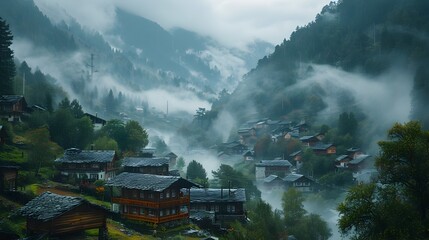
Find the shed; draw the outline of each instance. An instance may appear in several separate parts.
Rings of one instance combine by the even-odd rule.
[[[93,204],[82,198],[78,197],[65,196],[52,193],[48,191],[30,201],[24,206],[18,210],[20,214],[27,218],[27,231],[28,235],[37,234],[60,235],[90,229],[99,228],[99,239],[106,239],[107,235],[106,219],[108,214],[108,210],[98,205]]]

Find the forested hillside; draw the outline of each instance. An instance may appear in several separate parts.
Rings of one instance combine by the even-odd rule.
[[[365,78],[376,81],[381,76],[394,68],[410,72],[413,88],[412,92],[403,92],[404,95],[412,94],[412,118],[422,120],[427,127],[429,119],[423,106],[427,105],[429,92],[428,73],[424,68],[429,58],[429,43],[428,39],[429,29],[429,2],[421,0],[377,0],[371,1],[349,0],[341,0],[328,4],[316,17],[314,21],[302,27],[298,27],[291,35],[289,39],[276,46],[274,53],[260,60],[257,67],[247,74],[230,98],[226,108],[242,118],[251,116],[301,118],[315,117],[317,113],[327,108],[330,103],[325,100],[325,88],[333,88],[337,86],[323,86],[323,83],[303,86],[299,86],[304,80],[310,78],[319,73],[314,67],[320,65],[327,65],[338,71],[361,75]],[[352,89],[339,89],[337,99],[341,109],[337,112],[352,110],[356,112],[361,111],[365,116],[365,109],[358,109],[354,105],[362,99],[356,99],[348,92]],[[403,78],[403,82],[410,81]],[[351,110],[349,106],[354,106]]]

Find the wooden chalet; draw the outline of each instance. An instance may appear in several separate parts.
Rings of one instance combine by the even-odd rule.
[[[17,211],[28,219],[26,224],[28,236],[43,234],[50,236],[55,235],[63,235],[90,229],[99,229],[99,239],[107,239],[107,234],[106,219],[108,215],[108,210],[98,205],[93,204],[82,198],[78,197],[65,196],[56,194],[49,192],[44,192],[44,193],[30,201]]]
[[[276,175],[280,177],[283,177],[290,173],[292,165],[288,160],[261,160],[260,162],[255,164],[256,172],[256,180],[262,181],[264,179],[270,175]]]
[[[118,161],[118,157],[114,150],[103,151],[97,150],[82,150],[75,148],[66,149],[63,157],[56,159],[55,162],[57,164],[57,168],[63,176],[68,176],[72,175],[77,177],[79,179],[86,181],[95,181],[99,179],[103,180],[107,180],[115,176],[117,171],[116,162]]]
[[[319,143],[320,142],[319,138],[315,137],[317,136],[312,135],[310,136],[304,136],[298,139],[302,142],[303,146],[310,147],[311,147]]]
[[[197,214],[200,212],[215,212],[215,223],[218,223],[222,225],[230,223],[236,221],[244,222],[246,219],[246,215],[244,207],[244,203],[246,202],[245,188],[233,189],[215,189],[209,188],[207,189],[191,189],[190,192],[191,202],[190,204],[191,214]]]
[[[219,147],[218,152],[223,152],[229,155],[241,155],[248,150],[248,147],[245,145],[237,141],[233,141],[235,142],[224,143],[220,146]]]
[[[114,194],[113,187],[120,188],[120,196],[112,196],[112,209],[120,213],[123,218],[140,221],[148,223],[157,224],[167,223],[189,219],[189,213],[190,197],[189,189],[194,186],[199,187],[199,186],[187,180],[177,176],[166,176],[147,174],[124,172],[108,181],[105,185],[110,187]]]
[[[24,114],[28,112],[27,107],[27,103],[24,97],[20,95],[1,95],[0,98],[0,119],[10,122],[21,122],[21,118]]]
[[[303,164],[303,160],[302,157],[303,153],[302,150],[300,150],[295,152],[294,152],[289,155],[289,157],[291,157],[295,163],[295,167],[298,169],[300,169],[301,168]]]
[[[270,190],[284,190],[285,188],[285,184],[284,180],[276,175],[270,175],[264,179],[263,180],[263,185],[265,189]]]
[[[9,191],[16,191],[17,189],[17,185],[18,173],[19,167],[17,166],[0,166],[0,192]]]
[[[125,172],[140,173],[148,174],[165,175],[169,175],[169,159],[165,158],[151,158],[131,157],[125,157],[122,162],[122,166]]]
[[[339,170],[350,170],[354,172],[358,172],[366,168],[367,167],[373,167],[371,166],[367,166],[370,161],[372,157],[371,155],[363,154],[359,154],[352,158],[348,155],[342,155],[336,159],[336,168]]]
[[[336,154],[336,146],[330,143],[325,144],[323,143],[318,143],[312,146],[311,147],[311,148],[316,155],[327,155]]]
[[[285,177],[283,179],[286,185],[286,188],[293,187],[299,191],[304,192],[312,192],[314,189],[315,185],[315,181],[312,179],[303,175],[291,173],[292,174],[289,174]]]
[[[88,113],[84,113],[84,116],[88,117],[91,121],[94,127],[94,130],[99,130],[104,126],[106,125],[107,121],[99,117],[98,117],[97,113],[94,115]]]
[[[254,151],[250,150],[246,151],[243,155],[244,161],[253,161],[254,159]]]

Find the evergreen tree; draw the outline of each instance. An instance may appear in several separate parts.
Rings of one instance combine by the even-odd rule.
[[[15,65],[13,59],[13,52],[10,47],[12,43],[13,37],[9,29],[9,25],[0,17],[0,94],[13,94],[13,79],[15,75]]]

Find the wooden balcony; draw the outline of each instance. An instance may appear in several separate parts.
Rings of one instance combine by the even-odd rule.
[[[145,200],[131,199],[119,197],[117,198],[112,198],[112,202],[120,204],[124,204],[128,205],[139,206],[156,209],[166,208],[176,206],[187,205],[190,203],[190,199],[188,196],[184,196],[177,199],[166,200],[158,202],[149,201]]]
[[[189,217],[189,214],[187,213],[182,213],[171,215],[161,217],[145,215],[131,214],[125,214],[125,213],[121,216],[127,219],[141,221],[151,223],[157,223],[155,224],[163,223],[171,221],[180,220],[185,219]]]

